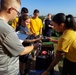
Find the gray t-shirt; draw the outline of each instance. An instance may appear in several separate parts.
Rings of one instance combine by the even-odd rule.
[[[19,58],[18,57],[20,53],[24,50],[24,48],[21,43],[20,40],[19,40],[17,35],[13,28],[4,21],[5,20],[0,19],[0,72],[1,74],[0,75],[17,75],[17,74],[19,71]]]

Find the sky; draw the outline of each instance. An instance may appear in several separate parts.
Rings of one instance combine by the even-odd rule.
[[[65,13],[66,15],[71,14],[75,17],[76,17],[76,0],[21,0],[21,8],[24,7],[28,8],[29,12],[29,15],[33,15],[33,13],[34,9],[38,9],[40,12],[39,16],[40,15],[43,15],[44,16],[48,14],[49,13],[54,14],[52,15],[59,13]]]

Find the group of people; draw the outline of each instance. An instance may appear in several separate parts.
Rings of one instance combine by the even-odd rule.
[[[52,15],[49,13],[42,23],[42,20],[39,18],[39,10],[37,9],[34,10],[34,12],[33,12],[33,17],[31,17],[28,14],[30,12],[28,10],[26,7],[24,7],[21,9],[21,15],[15,19],[13,20],[13,22],[12,22],[12,26],[15,29],[15,31],[22,31],[20,29],[22,29],[22,27],[23,25],[21,23],[23,21],[23,17],[26,17],[26,14],[29,17],[29,21],[28,21],[28,18],[26,20],[24,20],[24,22],[27,20],[28,21],[28,23],[24,24],[24,27],[23,28],[27,27],[27,29],[25,29],[26,31],[25,34],[28,34],[27,32],[27,29],[29,29],[29,34],[33,34],[33,35],[38,36],[38,35],[42,35],[42,33],[45,33],[43,34],[44,36],[48,36],[49,37],[52,36],[52,28],[54,27],[52,26],[51,21],[52,21]],[[43,24],[45,24],[45,26],[44,25],[45,28],[44,31],[42,30],[43,29]],[[27,26],[26,25],[27,24]],[[22,20],[22,21],[21,20]],[[29,24],[28,24],[29,23]],[[24,29],[23,30],[24,30]],[[43,32],[42,31],[43,31]]]
[[[21,29],[24,30],[25,29],[25,33],[28,34],[32,35],[32,34],[36,36],[38,35],[42,35],[42,30],[43,24],[42,26],[42,21],[39,17],[39,10],[37,9],[35,9],[33,13],[33,17],[30,17],[28,14],[28,9],[24,7],[21,9],[21,15],[15,19],[14,19],[12,23],[12,27],[16,30],[14,31],[20,31]],[[22,25],[23,20],[24,22]],[[28,19],[27,17],[28,15]],[[26,29],[24,28],[26,27]],[[28,32],[28,30],[29,30],[29,31]]]
[[[23,34],[27,35],[31,37],[31,35],[35,37],[40,36],[38,35],[42,35],[42,22],[40,18],[38,17],[39,15],[39,10],[37,9],[34,10],[33,15],[35,16],[32,17],[28,16],[28,9],[24,7],[21,9],[21,15],[13,20],[12,25],[12,26],[15,30],[15,31],[20,33],[20,35]],[[20,66],[20,74],[23,75],[24,73],[25,68],[25,64],[27,61],[26,57],[29,58],[25,55],[21,56],[19,56],[19,58],[20,64],[19,62]],[[40,39],[35,39],[35,41],[39,40]],[[24,38],[25,40],[25,37]]]
[[[20,0],[0,0],[0,75],[18,75],[19,71],[19,56],[21,56],[27,54],[33,50],[38,48],[38,44],[36,42],[36,44],[24,47],[20,41],[14,29],[9,25],[8,26],[8,21],[16,19],[18,22],[16,23],[20,25],[20,27],[18,27],[22,30],[21,31],[27,34],[30,34],[28,29],[27,28],[28,26],[29,28],[29,21],[31,25],[30,29],[32,35],[32,33],[35,35],[42,34],[42,25],[41,25],[42,23],[40,19],[39,20],[38,15],[39,11],[37,10],[35,10],[33,14],[35,15],[30,19],[28,15],[27,14],[24,18],[24,16],[21,17],[21,23],[20,24],[18,23],[20,18],[15,18],[18,17],[19,13],[20,6],[21,4]],[[58,32],[62,32],[62,34],[59,38],[58,40],[57,40],[50,38],[49,37],[50,41],[57,43],[58,45],[57,44],[56,56],[49,66],[47,70],[42,73],[42,75],[48,75],[48,73],[60,60],[64,55],[63,66],[62,75],[75,75],[76,73],[76,45],[75,47],[76,43],[76,24],[73,16],[71,15],[66,15],[63,13],[60,13],[56,14],[53,18],[51,23],[54,29]],[[25,29],[24,27],[24,23],[26,26],[26,27]],[[21,14],[23,13],[22,11]],[[49,26],[50,28],[50,23]],[[40,27],[40,31],[39,29]],[[35,13],[36,12],[38,13]],[[48,20],[47,21],[48,23]],[[15,28],[16,30],[16,27]]]
[[[32,34],[34,37],[38,37],[38,36],[42,35],[42,22],[40,18],[39,17],[39,10],[37,9],[35,9],[33,13],[33,17],[30,17],[28,14],[28,9],[25,7],[24,6],[21,10],[21,15],[14,19],[12,23],[12,27],[16,30],[15,31],[20,33],[20,35],[23,34],[27,35],[31,37]],[[24,74],[25,66],[27,64],[25,64],[27,61],[26,57],[29,58],[25,55],[21,56],[19,56],[19,58],[20,64],[19,62],[20,66],[20,74],[23,75]],[[38,40],[37,38],[36,41]],[[25,37],[24,38],[25,40]]]

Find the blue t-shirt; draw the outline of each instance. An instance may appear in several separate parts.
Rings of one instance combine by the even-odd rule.
[[[25,32],[31,33],[30,32],[30,30],[25,26],[20,25],[20,30],[19,31],[26,34]]]

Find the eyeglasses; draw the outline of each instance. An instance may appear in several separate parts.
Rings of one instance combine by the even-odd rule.
[[[20,12],[14,8],[12,7],[9,9],[15,10],[17,13],[19,17],[20,13]]]

